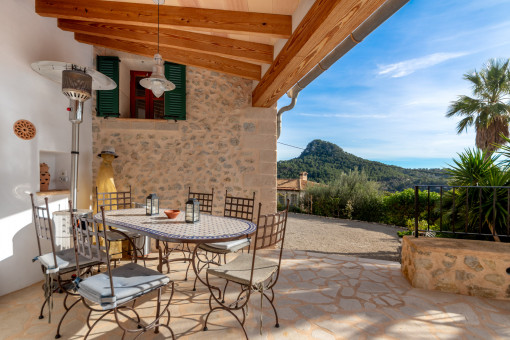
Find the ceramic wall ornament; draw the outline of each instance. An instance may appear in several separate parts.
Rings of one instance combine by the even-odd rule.
[[[49,166],[45,163],[40,163],[40,190],[41,192],[50,190],[49,189],[50,179]]]
[[[13,129],[15,134],[20,138],[25,140],[29,140],[34,138],[36,133],[36,129],[34,125],[34,124],[27,120],[19,120],[14,123]]]

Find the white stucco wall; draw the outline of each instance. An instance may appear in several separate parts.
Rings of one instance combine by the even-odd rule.
[[[35,12],[33,0],[2,0],[2,8],[0,12],[0,39],[2,50],[0,54],[0,241],[0,296],[43,279],[39,264],[30,261],[38,253],[32,221],[30,199],[27,193],[39,191],[39,157],[40,151],[70,152],[71,138],[71,126],[66,109],[69,100],[61,93],[60,85],[52,82],[39,75],[29,67],[32,62],[40,60],[52,60],[73,62],[85,66],[93,66],[93,50],[91,46],[75,42],[72,33],[64,32],[57,28],[56,19],[39,17]],[[88,208],[91,194],[92,163],[91,102],[85,104],[84,121],[81,125],[78,205],[82,208]],[[25,141],[15,136],[13,132],[13,123],[20,119],[27,119],[36,125],[37,135],[33,140]],[[67,196],[51,196],[52,209],[62,209],[66,207]]]

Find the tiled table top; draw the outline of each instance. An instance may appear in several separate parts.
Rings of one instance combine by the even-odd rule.
[[[126,228],[137,231],[154,238],[163,240],[180,241],[200,241],[204,240],[211,241],[225,240],[251,234],[256,231],[256,225],[249,221],[231,218],[201,214],[200,221],[193,223],[186,223],[184,217],[184,212],[181,212],[176,219],[168,219],[161,208],[158,215],[150,216],[146,216],[144,207],[137,209],[114,210],[105,212],[105,219],[107,224],[115,227]],[[101,214],[97,214],[93,217],[98,221],[101,221]]]

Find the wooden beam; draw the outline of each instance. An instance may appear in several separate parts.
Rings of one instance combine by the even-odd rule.
[[[312,6],[263,77],[261,81],[254,90],[252,94],[252,100],[253,106],[264,107],[271,107],[286,92],[303,77],[378,8],[383,4],[386,0],[317,0]]]
[[[261,66],[240,61],[208,54],[166,47],[160,47],[160,53],[164,60],[177,63],[204,68],[253,80],[260,80]],[[80,42],[92,45],[99,46],[152,58],[157,51],[157,46],[150,44],[133,42],[124,40],[87,35],[79,33],[75,33],[75,39]]]
[[[292,17],[288,15],[271,14],[197,8],[162,5],[160,9],[160,27],[171,28],[179,27],[196,30],[219,31],[240,34],[257,34],[280,38],[288,38],[292,31]],[[87,0],[35,0],[36,13],[42,16],[79,20],[154,27],[157,27],[157,6],[153,4],[145,4],[111,1]]]
[[[207,53],[221,56],[229,58],[236,58],[247,61],[263,64],[271,64],[273,60],[273,46],[269,45],[221,37],[166,28],[161,28],[159,36],[159,42],[161,47],[168,47]],[[90,21],[79,21],[64,19],[58,19],[58,27],[64,30],[91,35],[125,40],[155,45],[158,43],[157,28],[149,27],[103,23],[99,23]]]

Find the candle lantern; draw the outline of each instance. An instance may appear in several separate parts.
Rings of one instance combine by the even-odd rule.
[[[159,214],[159,199],[157,195],[153,193],[146,197],[146,215],[149,216],[155,215]]]
[[[199,201],[193,197],[186,202],[185,213],[185,221],[188,223],[193,223],[199,221],[200,217],[200,214]]]

